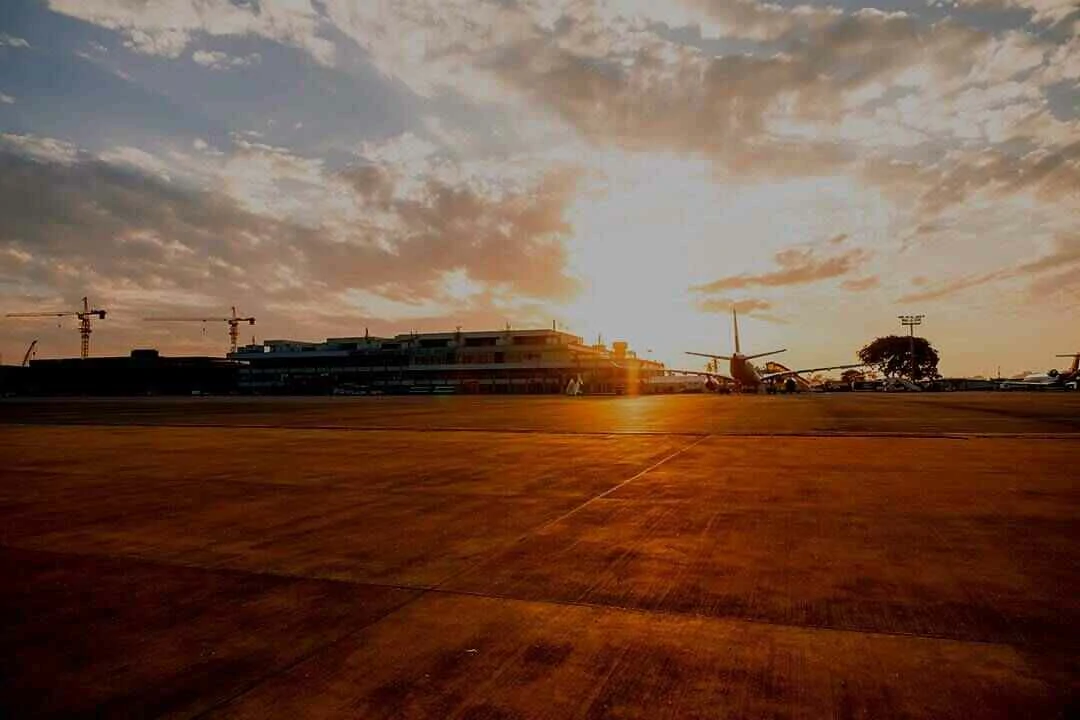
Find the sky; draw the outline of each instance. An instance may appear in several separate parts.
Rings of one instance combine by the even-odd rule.
[[[84,295],[110,313],[94,327],[92,354],[125,354],[135,347],[155,347],[165,354],[223,354],[228,343],[225,324],[147,322],[149,316],[224,317],[232,306],[258,320],[241,338],[315,340],[372,333],[550,327],[552,322],[591,341],[625,339],[641,354],[683,368],[699,367],[682,350],[730,351],[730,309],[739,308],[744,352],[786,347],[795,366],[848,362],[872,337],[901,331],[898,314],[926,314],[921,332],[939,349],[945,374],[1010,373],[1056,367],[1055,353],[1080,351],[1080,4],[1075,0],[881,0],[875,3],[723,0],[3,0],[0,11],[0,312],[74,309]],[[6,363],[18,362],[32,339],[39,339],[38,358],[78,355],[75,321],[0,319],[0,350]]]

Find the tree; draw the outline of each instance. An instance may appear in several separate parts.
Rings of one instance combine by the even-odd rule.
[[[887,377],[905,375],[910,379],[915,381],[926,378],[941,377],[938,373],[939,354],[925,338],[893,335],[877,338],[859,351],[858,356],[862,362],[875,367]],[[912,346],[914,347],[914,364],[910,358]]]

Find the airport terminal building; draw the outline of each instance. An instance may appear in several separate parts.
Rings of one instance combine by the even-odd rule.
[[[585,393],[640,393],[649,379],[665,374],[663,364],[639,358],[622,342],[615,342],[610,349],[601,343],[586,345],[581,337],[553,329],[507,330],[493,331],[401,334],[391,338],[369,336],[330,338],[323,342],[271,340],[241,348],[227,357],[241,362],[238,380],[240,392],[264,394],[303,394],[384,392],[523,393],[562,393],[574,378],[581,381]]]

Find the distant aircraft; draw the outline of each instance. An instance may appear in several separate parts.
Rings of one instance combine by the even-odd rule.
[[[1071,357],[1073,361],[1069,369],[1062,371],[1051,369],[1044,374],[1034,373],[1018,379],[1003,382],[1000,386],[1003,390],[1024,389],[1054,389],[1077,390],[1080,383],[1080,352],[1071,354],[1059,354],[1055,357]]]
[[[730,376],[707,372],[679,371],[690,374],[698,374],[711,378],[720,378],[734,383],[737,391],[758,391],[768,384],[784,378],[794,377],[806,373],[831,370],[863,367],[863,364],[850,364],[768,372],[756,367],[750,360],[786,352],[786,349],[777,350],[749,355],[741,354],[740,339],[736,311],[734,307],[732,311],[735,352],[729,356],[695,352],[687,352],[686,354],[696,356],[729,361]]]

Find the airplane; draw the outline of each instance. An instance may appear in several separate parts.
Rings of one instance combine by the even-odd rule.
[[[735,353],[729,356],[689,351],[685,354],[717,360],[729,360],[730,375],[726,376],[715,372],[685,371],[675,371],[682,373],[703,375],[713,380],[722,379],[734,384],[737,391],[751,390],[756,392],[781,379],[794,377],[806,373],[822,371],[863,367],[862,363],[769,372],[756,367],[751,360],[786,352],[786,349],[777,350],[747,355],[742,355],[736,309],[732,308]]]
[[[665,372],[670,375],[685,375],[703,377],[707,379],[704,385],[705,390],[712,392],[718,392],[722,394],[729,394],[731,391],[731,387],[734,382],[732,378],[719,372],[709,371],[688,370],[674,369],[666,369]]]
[[[1059,354],[1055,357],[1071,357],[1073,361],[1069,369],[1062,371],[1052,369],[1043,374],[1038,373],[1030,374],[1018,379],[1002,382],[999,387],[1004,390],[1024,389],[1035,390],[1045,389],[1050,390],[1054,389],[1075,390],[1080,389],[1080,352],[1071,354]]]

